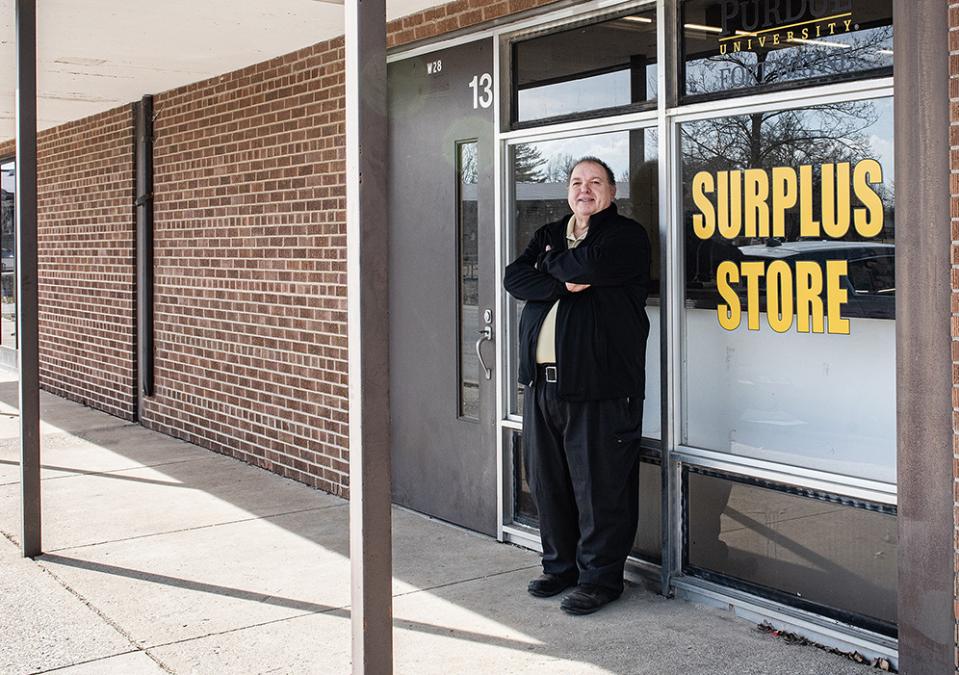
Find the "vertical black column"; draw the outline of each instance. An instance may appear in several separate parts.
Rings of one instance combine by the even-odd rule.
[[[369,675],[392,672],[391,450],[390,446],[388,242],[386,28],[385,0],[347,0],[345,5],[346,165],[349,386],[351,607],[353,672]]]
[[[136,347],[137,383],[137,417],[142,418],[144,398],[154,394],[154,314],[153,310],[154,294],[153,171],[153,98],[147,94],[136,106],[135,133],[136,137]]]
[[[21,539],[22,553],[26,558],[41,554],[41,494],[40,471],[38,313],[37,246],[37,166],[36,11],[35,0],[16,0],[17,75],[16,116],[16,201],[17,327],[19,346],[19,402],[21,457],[21,506],[22,520]]]
[[[896,299],[899,575],[898,606],[900,672],[916,675],[951,673],[955,670],[954,564],[955,560],[953,458],[950,278],[949,86],[948,4],[942,0],[897,0],[894,5],[896,214]]]

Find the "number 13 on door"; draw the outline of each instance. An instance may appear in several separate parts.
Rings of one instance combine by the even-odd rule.
[[[491,107],[493,100],[493,92],[492,87],[493,81],[492,76],[488,73],[484,73],[480,75],[474,75],[468,86],[472,89],[473,97],[473,108],[477,109],[481,107],[485,109]]]

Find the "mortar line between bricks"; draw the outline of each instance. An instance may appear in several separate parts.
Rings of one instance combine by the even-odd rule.
[[[320,610],[310,611],[279,618],[199,635],[171,641],[144,646],[145,651],[163,648],[252,629],[258,628],[288,621],[314,616],[343,613],[348,617],[351,604],[347,604]],[[507,574],[527,569],[539,567],[539,563],[535,564],[497,572],[491,574],[462,579],[446,583],[396,594],[392,595],[393,599],[420,593],[428,592],[456,585]],[[394,615],[394,621],[404,622],[404,619],[397,619]],[[266,599],[273,596],[267,596]]]
[[[301,513],[339,508],[343,508],[349,504],[336,504],[295,510],[266,515],[208,524],[191,527],[144,534],[121,538],[46,550],[43,553],[58,553],[115,543],[138,540],[153,537],[194,531],[260,520],[266,520]],[[3,534],[9,539],[10,535]]]
[[[153,661],[165,672],[175,675],[175,671],[165,664],[162,660],[146,651],[140,644],[115,621],[91,602],[78,591],[73,588],[52,571],[34,561],[37,567],[43,572],[47,574],[72,595],[110,626],[134,648],[132,651],[142,652]]]

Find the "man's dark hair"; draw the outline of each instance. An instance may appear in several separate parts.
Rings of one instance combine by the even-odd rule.
[[[611,185],[615,186],[616,184],[614,173],[610,166],[602,160],[594,156],[584,156],[577,160],[570,168],[567,178],[567,184],[570,181],[573,170],[582,163],[593,163],[601,166],[604,170]]]

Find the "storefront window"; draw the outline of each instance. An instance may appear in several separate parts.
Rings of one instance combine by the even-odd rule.
[[[617,179],[616,205],[620,213],[636,220],[645,227],[652,245],[650,302],[647,311],[651,325],[646,355],[646,396],[643,431],[645,437],[660,438],[660,409],[659,282],[658,154],[657,133],[654,128],[626,131],[515,145],[511,153],[514,201],[513,218],[513,258],[521,253],[538,227],[571,214],[567,201],[567,178],[576,160],[587,155],[599,157],[609,164]],[[511,333],[515,336],[524,303],[510,298],[511,308]],[[523,387],[518,385],[512,398],[511,409],[515,414],[522,414]],[[515,383],[519,356],[514,348],[510,366],[510,381]]]
[[[692,446],[892,483],[896,479],[895,408],[895,233],[892,99],[887,98],[763,112],[684,123],[681,127],[685,261],[685,442]]]
[[[514,43],[515,93],[513,118],[516,123],[604,109],[641,106],[655,101],[657,88],[656,39],[656,10],[652,8],[602,22],[585,25]]]
[[[0,345],[16,349],[16,334],[15,235],[15,162],[0,162]]]
[[[856,622],[878,632],[894,635],[897,616],[897,555],[898,539],[896,518],[891,508],[858,508],[835,501],[810,499],[690,470],[686,478],[688,525],[687,571],[699,576],[722,575],[724,583],[736,580],[758,593],[771,594],[778,600],[848,621],[849,612],[860,615]]]
[[[683,3],[683,92],[688,96],[776,88],[794,83],[892,75],[893,57],[892,0],[689,0]]]

